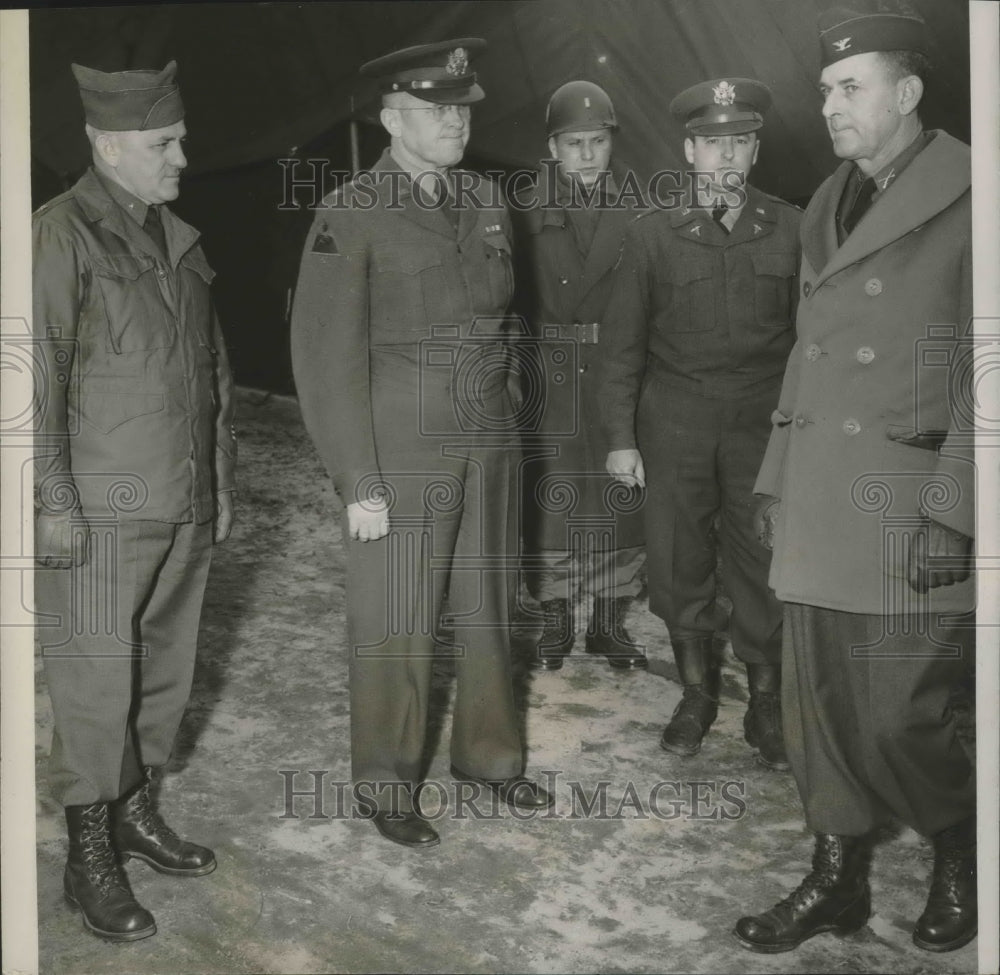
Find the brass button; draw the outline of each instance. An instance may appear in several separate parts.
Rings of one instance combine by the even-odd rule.
[[[861,424],[855,419],[851,418],[844,421],[842,428],[845,434],[849,436],[854,436],[861,432]]]
[[[803,285],[803,295],[807,298],[809,297],[812,291],[812,286],[811,282],[806,281]]]
[[[811,362],[815,362],[822,354],[821,348],[816,344],[811,344],[806,347],[805,354],[806,359]]]
[[[568,278],[564,277],[559,278],[561,286],[562,285],[567,285],[569,282]]]
[[[883,290],[883,285],[880,279],[876,278],[871,278],[866,282],[864,287],[866,294],[873,297],[881,294]]]
[[[808,421],[805,416],[799,414],[795,416],[794,422],[797,428],[803,428],[807,425]]]
[[[579,372],[582,374],[588,371],[588,364],[584,364],[579,367]]]
[[[870,364],[875,358],[875,351],[870,347],[864,346],[857,349],[856,357],[859,362],[863,364]]]

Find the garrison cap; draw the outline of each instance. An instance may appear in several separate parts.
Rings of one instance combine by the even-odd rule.
[[[925,22],[915,13],[889,12],[882,11],[869,13],[846,6],[836,6],[825,11],[818,20],[820,39],[822,68],[843,59],[862,53],[903,50],[927,54],[930,44]]]
[[[731,78],[706,81],[687,88],[674,98],[670,106],[671,114],[684,123],[689,136],[726,135],[750,132],[762,128],[764,112],[769,108],[772,98],[770,89],[759,81],[743,78]]]
[[[469,70],[469,58],[472,53],[484,49],[487,43],[481,38],[468,37],[405,48],[368,62],[361,67],[360,72],[362,76],[378,79],[382,93],[407,92],[426,101],[442,104],[467,104],[481,101],[485,96],[483,90],[477,83],[476,73]]]
[[[177,62],[172,60],[161,70],[130,70],[108,73],[73,63],[72,70],[77,82],[87,122],[96,128],[108,131],[126,131],[158,129],[172,125],[184,118],[184,109],[176,80]]]

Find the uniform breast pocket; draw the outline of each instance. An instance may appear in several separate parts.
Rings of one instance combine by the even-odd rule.
[[[108,339],[111,348],[117,355],[171,347],[175,340],[176,334],[173,317],[169,309],[165,295],[167,286],[165,270],[150,256],[137,254],[107,254],[94,258],[94,275],[106,318]]]
[[[697,332],[711,330],[715,323],[715,290],[713,286],[713,267],[704,261],[689,259],[683,255],[671,262],[667,275],[669,293],[668,302],[669,313],[661,319],[669,331],[680,333]]]
[[[501,233],[494,233],[484,237],[485,258],[489,283],[491,301],[496,308],[501,311],[505,310],[513,294],[513,276],[510,241]]]
[[[779,252],[752,255],[755,279],[754,290],[756,320],[758,325],[766,327],[789,327],[796,279],[796,258],[793,253]]]
[[[186,320],[199,329],[206,329],[211,319],[211,308],[210,285],[216,275],[199,249],[184,255],[181,259],[181,265],[185,272],[183,277]]]
[[[443,293],[446,287],[441,257],[435,249],[421,242],[406,244],[387,244],[376,247],[372,255],[372,273],[369,286],[371,324],[383,334],[396,334],[416,342],[416,337],[427,332],[428,322],[438,318],[446,305]]]

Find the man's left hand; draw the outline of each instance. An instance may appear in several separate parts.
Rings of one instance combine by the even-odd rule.
[[[234,513],[233,492],[226,492],[216,493],[216,512],[214,524],[214,540],[216,544],[226,541],[232,530],[234,519]]]
[[[907,559],[907,576],[909,585],[918,593],[925,593],[930,589],[962,582],[970,577],[973,559],[973,538],[928,519],[927,533],[912,533]]]

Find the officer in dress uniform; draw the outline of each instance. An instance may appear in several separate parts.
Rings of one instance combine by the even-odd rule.
[[[803,218],[801,286],[797,333],[756,492],[770,499],[767,523],[773,527],[772,586],[785,602],[784,713],[789,757],[815,845],[812,870],[794,892],[770,910],[738,920],[735,935],[743,946],[758,952],[787,951],[822,931],[850,932],[864,926],[871,912],[868,866],[872,832],[892,816],[933,840],[934,868],[927,904],[911,935],[918,948],[941,952],[966,945],[977,932],[975,770],[958,737],[948,700],[973,653],[975,583],[970,564],[974,518],[973,419],[962,408],[973,401],[967,330],[972,312],[970,149],[941,130],[924,131],[918,114],[927,68],[928,37],[923,20],[908,12],[835,7],[820,17],[823,112],[840,166],[816,191]]]
[[[63,889],[90,931],[110,941],[134,941],[156,933],[154,918],[133,896],[121,861],[136,857],[168,876],[204,876],[217,866],[212,850],[180,839],[163,821],[149,793],[154,773],[166,764],[189,697],[194,669],[199,620],[213,546],[227,537],[233,521],[234,453],[232,386],[222,334],[211,303],[209,284],[214,276],[198,242],[199,235],[165,205],[178,197],[186,128],[174,61],[163,69],[106,73],[74,64],[94,164],[71,189],[43,206],[33,218],[33,325],[40,355],[36,377],[36,592],[37,629],[54,716],[50,777],[56,797],[64,805],[70,844]]]
[[[292,360],[304,421],[343,504],[351,710],[351,749],[356,791],[383,836],[402,845],[428,848],[440,840],[419,813],[418,793],[426,735],[435,634],[445,591],[454,628],[456,692],[451,742],[452,774],[488,787],[509,804],[540,809],[552,803],[549,794],[523,776],[523,748],[512,688],[508,621],[515,596],[516,513],[515,466],[519,451],[505,314],[513,289],[509,216],[492,182],[457,168],[469,137],[471,106],[485,97],[468,60],[486,42],[467,38],[407,48],[365,64],[361,74],[377,79],[382,92],[381,122],[392,141],[373,168],[324,201],[305,244],[292,317]]]
[[[624,625],[625,608],[641,589],[645,553],[642,541],[641,493],[608,482],[598,412],[597,364],[602,353],[601,332],[615,268],[626,226],[642,208],[642,200],[622,193],[610,171],[616,117],[611,100],[602,88],[586,80],[568,81],[551,96],[546,111],[549,150],[558,167],[543,170],[538,187],[516,198],[519,301],[538,345],[543,389],[526,389],[526,404],[540,394],[542,413],[538,429],[525,437],[523,543],[534,567],[527,572],[529,591],[540,603],[547,621],[538,643],[538,658],[544,669],[559,670],[574,641],[572,605],[580,590],[595,597],[586,636],[586,652],[605,655],[614,669],[645,668],[646,659],[641,647],[632,641]],[[573,503],[569,513],[550,501],[565,487]],[[566,382],[566,369],[576,369]]]
[[[660,741],[663,748],[679,755],[694,755],[717,714],[720,678],[714,635],[728,623],[717,597],[716,566],[721,552],[724,584],[733,606],[728,622],[734,652],[747,666],[750,701],[744,724],[746,738],[767,766],[786,769],[779,702],[782,609],[767,585],[769,555],[756,538],[752,486],[765,448],[786,359],[793,343],[799,211],[745,183],[760,148],[757,134],[772,97],[766,85],[741,77],[702,82],[678,94],[670,109],[686,127],[685,156],[692,168],[686,206],[652,211],[630,227],[607,314],[608,340],[603,349],[604,419],[609,447],[607,471],[625,483],[646,484],[645,523],[651,610],[666,622],[684,691]]]

